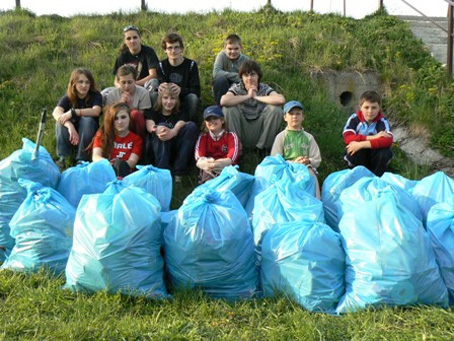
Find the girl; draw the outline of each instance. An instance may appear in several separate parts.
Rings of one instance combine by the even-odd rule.
[[[238,161],[241,151],[241,145],[236,134],[226,130],[224,115],[220,106],[211,106],[206,108],[204,112],[205,128],[205,132],[200,135],[197,141],[195,149],[195,158],[197,162],[197,167],[200,168],[199,182],[203,183],[219,175],[223,168],[230,165],[235,165]]]
[[[194,122],[190,122],[188,112],[179,112],[179,97],[170,86],[164,86],[159,94],[157,102],[156,110],[146,115],[146,125],[149,136],[152,151],[148,151],[148,153],[153,153],[155,166],[171,170],[174,176],[175,182],[181,182],[183,175],[189,174],[188,164],[193,152],[195,143],[198,135],[198,130]]]
[[[66,95],[62,97],[52,113],[56,121],[55,127],[57,144],[57,156],[59,157],[57,164],[62,171],[66,166],[66,162],[69,158],[72,152],[73,147],[77,148],[75,160],[77,163],[89,160],[89,153],[86,148],[92,140],[99,126],[99,117],[102,111],[102,97],[96,87],[94,79],[90,71],[84,68],[76,68],[72,73],[69,81]]]
[[[123,102],[119,102],[108,108],[102,125],[96,134],[92,144],[93,152],[93,161],[96,162],[103,159],[109,160],[114,168],[118,177],[121,178],[131,173],[135,168],[142,152],[142,139],[130,130],[132,123],[129,105]]]
[[[113,71],[115,76],[120,67],[124,65],[133,65],[136,71],[136,84],[151,90],[153,83],[155,89],[157,85],[157,78],[156,69],[159,62],[158,58],[153,48],[142,44],[140,31],[138,27],[133,25],[129,25],[123,28],[123,44],[120,49],[120,53],[116,60]],[[117,80],[115,78],[115,84],[118,88]]]
[[[119,87],[109,92],[106,97],[106,105],[113,105],[114,103],[121,102],[128,104],[131,110],[131,116],[133,123],[131,130],[142,138],[145,136],[145,123],[144,112],[145,112],[151,109],[151,102],[149,92],[142,87],[137,86],[135,81],[137,73],[133,66],[129,65],[123,65],[118,69],[116,77]]]

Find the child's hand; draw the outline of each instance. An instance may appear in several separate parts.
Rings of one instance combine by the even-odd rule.
[[[360,150],[364,148],[364,144],[362,142],[352,141],[346,146],[346,150],[349,155],[353,155]]]
[[[251,87],[250,89],[249,87],[248,94],[249,98],[254,99],[257,94],[257,89],[255,87]]]
[[[299,156],[299,157],[295,159],[295,162],[306,165],[310,164],[310,161],[308,157],[306,156]]]
[[[374,134],[374,138],[388,138],[392,136],[392,135],[385,131],[382,131],[380,132],[375,135]]]
[[[175,135],[173,130],[167,127],[163,126],[158,126],[156,132],[157,137],[161,140],[163,141],[167,141],[172,139]]]
[[[122,96],[121,101],[127,104],[131,107],[132,103],[132,98],[131,94],[128,94],[130,93],[124,91],[122,94]]]
[[[170,90],[178,97],[181,92],[181,87],[174,83],[170,83],[169,86],[170,84]]]

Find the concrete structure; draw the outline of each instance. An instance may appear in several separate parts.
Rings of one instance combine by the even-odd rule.
[[[344,109],[346,113],[352,113],[358,109],[359,98],[364,91],[374,90],[381,94],[382,94],[382,88],[380,82],[378,73],[371,71],[364,72],[354,71],[321,71],[317,72],[311,72],[311,78],[326,88],[330,99]]]
[[[447,63],[447,41],[448,37],[447,33],[422,16],[398,16],[398,18],[409,23],[412,31],[415,37],[421,39],[423,43],[427,47],[434,58],[444,65]],[[437,24],[447,30],[448,28],[448,22],[447,17],[431,17]]]

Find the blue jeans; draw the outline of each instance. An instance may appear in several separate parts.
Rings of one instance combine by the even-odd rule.
[[[87,151],[86,149],[92,141],[94,136],[95,135],[99,125],[96,119],[92,117],[81,117],[77,123],[73,123],[79,135],[79,143],[76,147],[72,145],[69,139],[69,132],[67,128],[60,124],[61,123],[56,122],[55,126],[57,146],[57,156],[66,158],[70,156],[72,152],[73,148],[76,148],[76,161],[90,161],[90,151]]]
[[[172,170],[173,175],[187,175],[189,172],[189,162],[191,158],[194,159],[194,149],[198,136],[198,128],[194,122],[187,122],[179,131],[177,136],[168,141],[162,141],[154,134],[151,135],[151,140],[154,156],[154,162],[156,167]]]

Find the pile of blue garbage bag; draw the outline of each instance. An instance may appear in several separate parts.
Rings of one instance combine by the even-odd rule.
[[[168,297],[173,290],[198,289],[214,299],[237,300],[258,297],[287,296],[309,311],[340,314],[387,306],[431,305],[448,307],[454,298],[454,180],[441,171],[418,181],[387,172],[380,179],[363,167],[334,172],[326,178],[321,189],[322,201],[315,198],[315,179],[304,165],[286,162],[280,155],[266,157],[252,175],[240,172],[238,167],[226,167],[218,177],[196,188],[186,198],[178,210],[171,210],[172,182],[170,172],[147,165],[122,180],[117,180],[109,163],[88,163],[69,168],[62,175],[46,150],[40,146],[38,154],[32,141],[24,140],[23,148],[0,162],[0,257],[3,269],[31,273],[45,267],[66,277],[65,288],[90,294],[101,290],[157,298]]]

